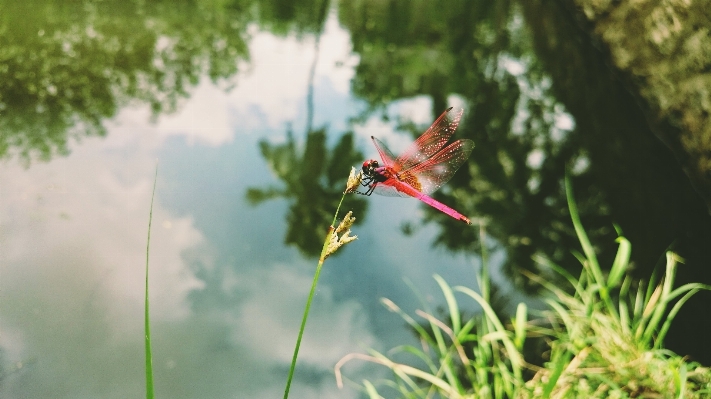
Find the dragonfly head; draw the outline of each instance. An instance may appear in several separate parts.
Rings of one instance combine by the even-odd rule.
[[[363,163],[362,169],[364,174],[368,176],[372,176],[375,172],[375,169],[379,167],[378,161],[374,160],[368,160]]]

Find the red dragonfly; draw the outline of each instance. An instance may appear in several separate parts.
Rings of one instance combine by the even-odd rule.
[[[363,177],[361,183],[367,190],[364,195],[378,194],[388,196],[414,197],[450,216],[471,225],[470,220],[464,215],[434,199],[428,195],[437,190],[449,180],[469,156],[474,146],[471,140],[458,140],[444,147],[458,126],[463,110],[450,107],[437,119],[429,129],[425,132],[399,156],[395,157],[383,142],[371,136],[383,162],[383,167],[375,160],[367,160],[362,165]]]

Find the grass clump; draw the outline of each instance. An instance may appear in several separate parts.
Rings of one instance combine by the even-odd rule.
[[[607,308],[601,298],[603,290],[594,282],[587,262],[581,278],[573,281],[578,284],[572,295],[535,276],[530,276],[545,286],[554,295],[546,301],[552,309],[543,313],[547,327],[530,327],[529,331],[548,337],[550,349],[549,362],[524,384],[517,397],[526,398],[629,398],[643,397],[654,398],[702,398],[711,395],[711,374],[708,369],[685,359],[663,348],[663,339],[675,314],[688,298],[704,286],[694,283],[671,290],[678,258],[670,251],[667,255],[666,273],[663,280],[652,290],[645,289],[654,285],[639,283],[634,291],[630,289],[630,277],[625,277],[619,286],[619,296],[612,302],[618,305],[614,312]],[[668,304],[681,297],[667,314]],[[621,237],[621,248],[626,242]]]
[[[674,288],[675,271],[680,258],[672,252],[667,252],[665,273],[659,280],[653,275],[649,282],[636,282],[629,276],[631,245],[618,229],[618,251],[608,273],[604,273],[580,221],[570,184],[566,178],[566,192],[572,221],[583,251],[577,255],[583,267],[581,275],[576,277],[544,258],[536,259],[545,267],[556,272],[569,287],[528,273],[529,278],[545,287],[547,310],[536,312],[536,319],[529,319],[527,305],[519,304],[515,315],[505,324],[489,304],[490,283],[486,269],[486,256],[479,277],[480,294],[466,287],[450,287],[440,276],[434,276],[443,293],[448,309],[447,322],[437,319],[432,312],[417,310],[421,324],[388,300],[382,300],[389,309],[399,314],[416,331],[422,347],[401,346],[386,354],[371,350],[370,354],[349,354],[336,365],[337,383],[342,386],[341,366],[355,358],[383,365],[393,372],[389,380],[353,382],[371,398],[382,398],[381,393],[387,391],[406,398],[711,398],[711,370],[664,349],[663,342],[672,321],[683,304],[699,290],[711,287],[696,282]],[[525,361],[524,343],[534,338],[545,341],[544,365],[536,366]],[[455,294],[477,302],[483,310],[479,315],[463,321]],[[395,357],[410,361],[394,361]]]

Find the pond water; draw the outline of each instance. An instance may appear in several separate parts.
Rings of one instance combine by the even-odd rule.
[[[463,2],[311,2],[199,1],[186,4],[86,0],[59,5],[54,2],[0,2],[0,156],[0,396],[7,398],[139,398],[144,392],[143,306],[147,232],[152,189],[157,170],[149,259],[154,370],[157,397],[188,398],[280,397],[321,244],[351,167],[378,156],[369,136],[376,136],[397,153],[450,105],[465,108],[457,136],[475,140],[472,156],[436,198],[486,225],[493,278],[510,309],[530,290],[516,270],[537,270],[532,255],[544,255],[575,270],[575,243],[561,186],[566,167],[572,172],[585,222],[606,260],[614,251],[614,221],[643,249],[636,259],[644,271],[681,232],[709,230],[703,207],[662,145],[655,140],[629,97],[614,103],[599,93],[625,90],[603,71],[601,56],[584,49],[545,58],[539,36],[551,11],[515,2],[486,5]],[[383,296],[410,312],[422,307],[419,297],[433,310],[445,303],[432,274],[438,274],[453,285],[475,286],[480,265],[480,228],[459,223],[413,199],[349,196],[342,209],[355,211],[357,240],[326,261],[307,326],[291,397],[360,397],[357,389],[336,389],[332,366],[346,354],[416,342],[402,320],[379,304]],[[568,94],[562,63],[577,64],[583,79],[603,75],[608,79]],[[353,380],[383,376],[382,369],[353,362],[344,371]],[[579,102],[587,95],[600,123]],[[479,307],[461,300],[466,313]],[[614,136],[626,128],[635,134]]]

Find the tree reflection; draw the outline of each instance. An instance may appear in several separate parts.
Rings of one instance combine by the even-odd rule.
[[[436,197],[488,223],[488,231],[507,251],[506,268],[514,277],[519,268],[534,269],[532,256],[541,253],[568,269],[578,264],[570,252],[579,246],[572,231],[562,189],[563,171],[571,169],[583,223],[601,257],[601,263],[609,265],[614,249],[612,221],[616,222],[633,244],[632,258],[638,277],[648,278],[661,256],[670,245],[687,260],[677,278],[682,282],[711,282],[711,249],[707,244],[711,236],[711,216],[669,150],[652,134],[654,129],[661,136],[678,134],[662,122],[648,119],[636,98],[644,97],[622,84],[606,62],[608,56],[590,36],[589,28],[576,18],[574,1],[548,1],[538,0],[489,2],[401,0],[382,1],[360,0],[342,5],[339,19],[352,33],[354,49],[361,57],[352,90],[376,109],[385,107],[391,100],[426,94],[432,98],[434,116],[446,107],[447,95],[458,94],[470,107],[457,133],[472,139],[476,145],[467,168],[462,168]],[[699,294],[686,304],[669,333],[670,346],[683,354],[691,353],[704,362],[711,362],[711,348],[698,348],[711,327],[698,328],[698,315],[708,308],[709,295]],[[452,249],[474,249],[477,238],[472,230],[457,230],[436,212],[425,208],[428,220],[440,222],[441,233],[436,242]],[[619,32],[607,32],[601,23],[594,34],[619,36]],[[644,90],[644,78],[632,88]],[[688,340],[689,331],[694,331],[696,339]]]
[[[306,33],[321,33],[330,4],[330,0],[264,0],[259,2],[259,22],[262,27],[275,34],[282,35],[294,33],[298,35],[302,35]]]
[[[535,269],[532,256],[538,252],[548,255],[555,261],[568,265],[576,263],[568,249],[576,246],[576,239],[569,225],[561,179],[566,168],[577,163],[574,184],[599,195],[585,195],[580,211],[593,238],[612,233],[605,197],[595,186],[587,163],[586,151],[576,130],[557,126],[556,122],[565,116],[565,107],[552,95],[551,84],[534,55],[529,35],[522,23],[521,15],[513,2],[423,1],[359,1],[341,5],[340,21],[351,30],[355,50],[362,57],[353,84],[354,92],[367,100],[373,108],[383,107],[393,99],[425,94],[432,98],[434,116],[446,107],[447,96],[456,93],[466,100],[469,107],[457,134],[473,139],[476,145],[469,161],[435,197],[446,203],[454,204],[472,216],[490,220],[488,231],[507,251],[506,269],[511,272],[520,268]],[[442,229],[435,242],[451,249],[475,249],[479,243],[474,229],[462,229],[437,212],[426,208],[426,220],[439,222]]]
[[[326,133],[325,128],[307,133],[303,150],[300,150],[291,131],[287,132],[287,141],[282,144],[272,144],[264,140],[260,142],[261,152],[274,174],[284,183],[284,187],[250,188],[247,192],[247,199],[251,204],[256,205],[270,199],[283,198],[292,200],[287,216],[288,228],[285,239],[286,244],[294,245],[306,256],[319,256],[328,225],[331,220],[345,188],[345,180],[352,165],[362,160],[363,155],[354,148],[353,133],[343,134],[331,150],[326,147]],[[367,202],[362,198],[350,195],[343,201],[342,210],[352,210],[361,222],[367,210]]]
[[[188,91],[205,73],[215,82],[237,73],[237,61],[248,56],[245,40],[248,12],[246,3],[181,2],[85,1],[66,2],[34,1],[19,2],[2,0],[0,7],[0,157],[16,155],[27,163],[34,158],[47,160],[56,154],[65,155],[68,151],[67,143],[70,138],[78,139],[84,136],[100,136],[106,133],[102,120],[114,116],[120,107],[132,102],[149,103],[154,115],[173,110],[178,100],[188,96]]]

